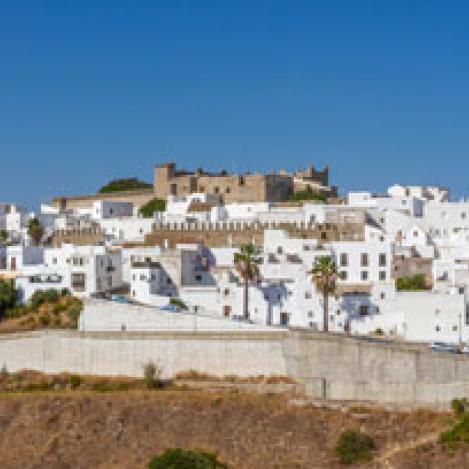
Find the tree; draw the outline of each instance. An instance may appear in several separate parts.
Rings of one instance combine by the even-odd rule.
[[[98,193],[107,193],[118,192],[122,191],[144,189],[148,189],[153,187],[153,185],[140,180],[134,177],[130,178],[120,179],[113,180],[103,186],[99,189]]]
[[[215,454],[199,451],[176,448],[177,449],[168,449],[159,455],[154,457],[149,464],[149,469],[227,469],[227,466],[219,461],[218,460]]]
[[[323,295],[323,329],[326,333],[328,330],[329,299],[329,294],[335,291],[337,274],[338,274],[336,265],[330,256],[322,256],[317,258],[312,270],[309,272],[312,276],[314,282]]]
[[[44,228],[37,218],[33,218],[29,220],[28,225],[28,234],[33,241],[36,246],[40,244],[44,235]]]
[[[236,268],[243,280],[244,286],[243,309],[243,316],[246,320],[249,319],[249,284],[259,273],[258,265],[260,262],[260,258],[256,255],[257,253],[256,248],[251,244],[241,246],[240,252],[235,254],[235,262]]]
[[[298,191],[291,195],[289,200],[293,202],[306,201],[310,200],[319,202],[326,203],[327,197],[323,192],[317,191],[313,191],[309,185],[307,188],[303,190]]]
[[[8,232],[6,230],[2,229],[0,231],[0,243],[3,243],[7,241],[8,239]]]
[[[15,307],[17,300],[18,295],[13,280],[8,281],[0,279],[0,315],[9,309]]]
[[[339,457],[341,464],[346,465],[357,464],[364,463],[372,459],[372,452],[375,447],[374,441],[367,435],[363,433],[350,430],[346,430],[341,433],[335,449],[336,453]]]
[[[139,208],[139,214],[145,218],[152,218],[155,212],[164,212],[166,209],[166,201],[158,198],[154,198]]]

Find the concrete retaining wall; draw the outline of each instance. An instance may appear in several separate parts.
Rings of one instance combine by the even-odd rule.
[[[48,373],[69,372],[100,375],[121,375],[142,377],[142,366],[150,360],[162,366],[164,375],[168,377],[178,372],[192,369],[221,376],[231,374],[242,376],[265,374],[285,374],[286,370],[283,355],[283,333],[244,333],[240,332],[218,333],[171,333],[167,332],[146,334],[88,333],[84,336],[74,332],[51,331],[22,334],[0,335],[0,366],[5,365],[9,371],[17,371],[23,369],[33,369]]]
[[[161,364],[165,376],[171,376],[178,372],[191,369],[221,376],[231,374],[242,376],[262,375],[288,375],[304,385],[307,393],[312,397],[345,400],[357,400],[416,405],[447,406],[452,398],[469,396],[469,358],[465,356],[431,352],[425,346],[396,343],[371,342],[347,337],[299,331],[244,332],[181,332],[139,333],[88,333],[84,336],[77,332],[51,331],[0,335],[0,366],[5,365],[9,371],[33,369],[49,373],[66,371],[85,374],[142,376],[142,365],[150,360]]]

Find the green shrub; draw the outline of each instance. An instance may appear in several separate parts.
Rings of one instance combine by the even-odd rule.
[[[448,449],[452,449],[459,443],[469,443],[469,412],[464,412],[450,430],[443,432],[440,436],[440,440],[443,445]]]
[[[425,274],[417,274],[413,276],[401,277],[396,279],[396,289],[399,291],[420,291],[428,289],[425,278]]]
[[[18,292],[12,280],[6,280],[0,279],[0,316],[7,310],[15,307],[17,303],[18,297]]]
[[[67,288],[63,288],[62,290],[61,288],[60,295],[63,296],[71,296],[71,293],[69,289]]]
[[[162,369],[153,362],[149,360],[143,367],[143,375],[145,384],[148,389],[153,389],[159,387],[161,387],[162,383],[161,379]]]
[[[462,398],[460,399],[456,398],[451,401],[451,408],[456,416],[459,417],[466,411],[469,409],[469,403],[467,399],[466,398]]]
[[[373,440],[368,436],[362,433],[351,430],[343,431],[340,436],[335,450],[342,464],[355,464],[369,461],[372,457],[372,452],[375,446]]]
[[[132,190],[151,188],[153,187],[153,185],[140,180],[134,177],[129,178],[119,179],[110,181],[110,182],[100,188],[98,192],[101,193],[108,193]]]
[[[327,197],[323,192],[314,191],[308,186],[306,189],[295,192],[290,198],[289,200],[294,202],[303,201],[310,201],[308,200],[316,201],[324,203],[327,201]]]
[[[177,298],[170,298],[170,304],[177,306],[182,309],[185,310],[189,309],[187,307],[187,306],[181,299]]]
[[[78,388],[81,384],[82,383],[82,379],[81,376],[77,375],[71,375],[69,378],[69,383],[71,388],[74,389]]]
[[[384,335],[384,331],[380,328],[377,328],[374,332],[375,335],[378,336],[382,336]]]
[[[130,386],[128,383],[120,382],[115,383],[106,381],[98,381],[100,382],[96,382],[93,386],[93,389],[98,392],[106,392],[125,391],[129,390]]]
[[[177,449],[168,449],[159,455],[154,457],[149,464],[149,469],[227,469],[228,466],[220,462],[215,454],[199,451],[176,448]]]
[[[47,314],[43,314],[39,316],[39,320],[42,325],[46,327],[47,326],[51,323],[51,319],[49,315]]]
[[[155,212],[164,212],[166,209],[166,202],[164,199],[154,198],[139,208],[139,214],[145,218],[152,218]]]

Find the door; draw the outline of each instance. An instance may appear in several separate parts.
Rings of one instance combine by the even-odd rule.
[[[229,317],[231,314],[231,306],[227,305],[226,304],[223,308],[223,313],[225,317]]]

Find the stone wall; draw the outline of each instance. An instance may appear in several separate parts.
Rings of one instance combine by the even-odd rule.
[[[89,195],[65,197],[56,197],[52,200],[54,206],[63,210],[69,209],[86,208],[91,208],[94,202],[100,200],[127,202],[131,203],[138,208],[145,204],[149,201],[154,198],[153,188],[148,189],[142,189],[126,191],[122,191],[109,193],[100,193],[93,195]]]
[[[231,374],[242,376],[265,375],[288,375],[304,386],[307,395],[316,398],[394,403],[412,406],[431,406],[448,407],[450,399],[469,395],[469,357],[431,351],[425,345],[363,340],[330,334],[286,330],[262,332],[179,332],[141,333],[87,333],[83,335],[77,332],[57,331],[0,335],[0,366],[5,365],[9,371],[33,369],[49,373],[68,372],[88,374],[142,376],[142,364],[151,360],[161,364],[165,377],[189,369],[221,376]]]
[[[251,243],[258,246],[263,245],[264,235],[264,230],[273,228],[287,230],[291,238],[316,239],[324,243],[334,241],[362,241],[364,237],[364,228],[362,223],[332,224],[278,223],[203,223],[186,223],[156,224],[154,231],[145,237],[145,245],[164,245],[167,241],[170,247],[174,247],[176,243],[201,241],[208,247],[238,246]]]

